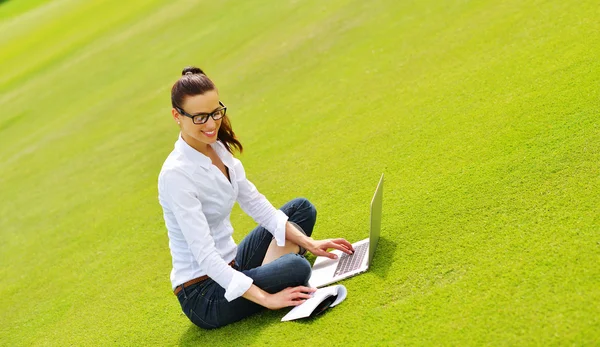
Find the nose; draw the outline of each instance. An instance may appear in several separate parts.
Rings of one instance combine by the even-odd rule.
[[[208,117],[208,119],[206,123],[204,124],[205,128],[212,129],[214,129],[216,126],[216,122],[212,117]]]

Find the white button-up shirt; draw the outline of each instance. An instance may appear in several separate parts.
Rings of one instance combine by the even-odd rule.
[[[256,188],[246,177],[242,163],[231,155],[220,141],[211,145],[223,163],[228,168],[231,181],[212,163],[211,159],[188,145],[180,136],[173,150],[165,161],[159,175],[158,184],[159,201],[162,207],[168,234],[173,268],[171,272],[172,288],[203,275],[207,275],[225,289],[225,298],[230,301],[243,295],[251,286],[252,279],[228,265],[236,256],[237,246],[232,237],[233,228],[230,222],[230,214],[236,200],[247,214],[273,234],[278,246],[285,246],[285,226],[288,218],[281,210],[277,210]]]

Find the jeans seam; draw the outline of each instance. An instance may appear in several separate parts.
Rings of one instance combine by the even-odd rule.
[[[202,319],[199,315],[195,313],[193,309],[190,309],[190,315],[193,316],[204,324],[212,328],[217,328],[217,325],[214,325],[209,323]]]
[[[245,267],[244,269],[240,268],[240,271],[248,270],[247,266],[250,259],[253,259],[257,251],[257,249],[256,247],[252,249],[252,253],[250,257],[248,259],[244,259]],[[260,243],[261,245],[262,243],[267,236],[269,234],[265,234],[261,240]],[[268,247],[267,248],[268,250]],[[246,261],[247,260],[249,261]]]

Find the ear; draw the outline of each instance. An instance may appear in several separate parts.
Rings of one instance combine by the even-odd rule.
[[[176,109],[174,108],[172,108],[172,116],[176,123],[180,124],[180,118],[179,118],[180,116]]]

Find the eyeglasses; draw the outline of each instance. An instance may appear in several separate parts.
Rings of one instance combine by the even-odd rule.
[[[220,107],[214,111],[210,113],[201,113],[194,115],[189,114],[181,108],[176,106],[175,109],[182,115],[191,118],[194,124],[203,124],[207,122],[210,116],[216,121],[224,117],[226,114],[227,107],[219,100]]]

